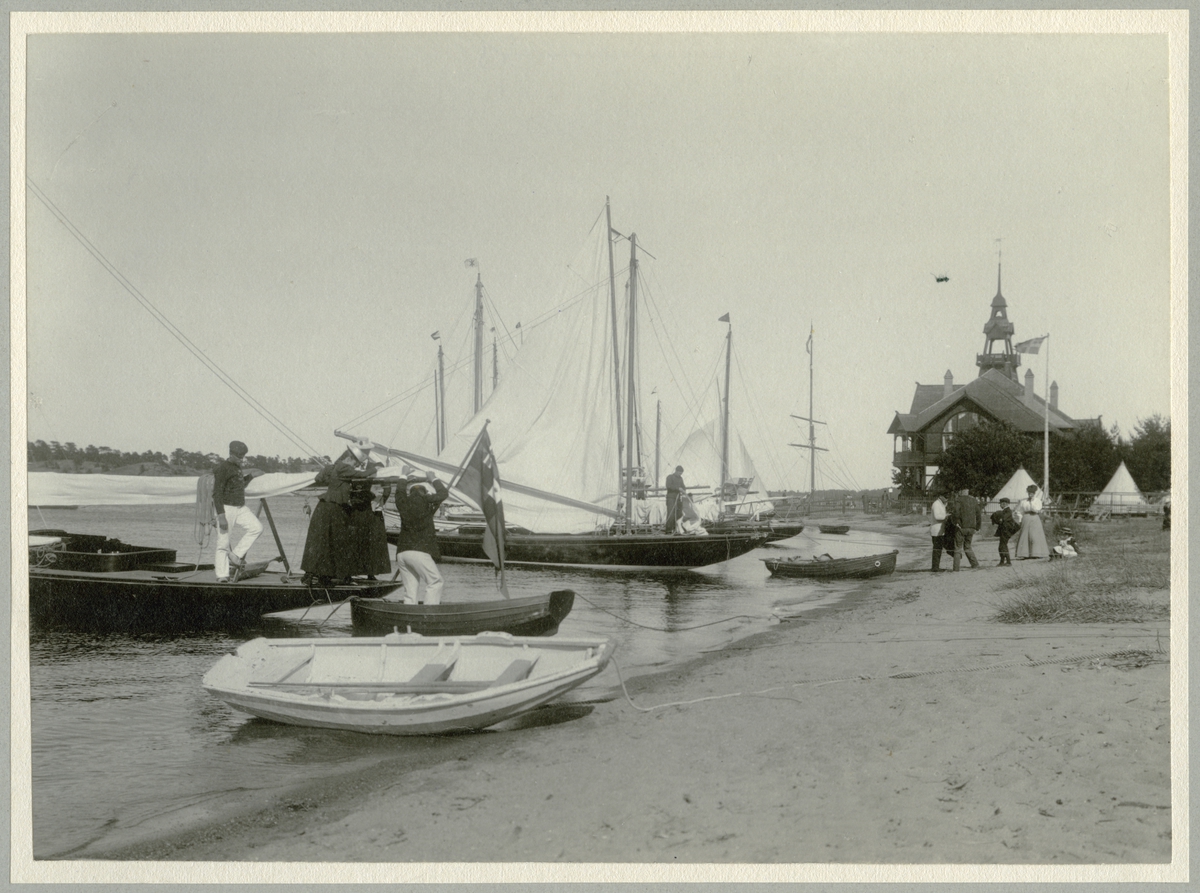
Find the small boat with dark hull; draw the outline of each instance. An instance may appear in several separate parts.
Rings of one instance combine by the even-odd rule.
[[[400,587],[399,582],[373,580],[318,589],[283,571],[267,571],[271,561],[249,562],[230,582],[218,582],[213,565],[177,562],[176,551],[128,544],[101,535],[68,533],[60,530],[37,530],[30,533],[29,558],[29,618],[33,628],[66,628],[110,632],[172,632],[233,631],[258,627],[265,613],[308,607],[317,602],[338,601],[353,595],[382,596]]]
[[[824,556],[808,559],[796,557],[762,559],[772,576],[827,580],[876,577],[894,573],[899,550],[893,550],[888,553],[849,558],[834,558]]]
[[[485,632],[503,632],[519,636],[552,636],[573,607],[575,593],[570,590],[558,590],[545,595],[478,601],[451,602],[432,605],[397,602],[378,598],[352,597],[350,607],[354,635],[375,636],[406,631],[428,636],[474,635]]]
[[[826,534],[848,534],[850,527],[846,524],[820,524],[818,526],[821,533]]]
[[[699,568],[725,561],[747,553],[768,541],[767,532],[758,529],[747,532],[682,535],[646,532],[597,534],[505,533],[505,562],[510,565],[561,566],[623,570],[659,570]],[[437,541],[444,562],[491,562],[483,550],[483,528],[463,526],[453,530],[437,532]]]

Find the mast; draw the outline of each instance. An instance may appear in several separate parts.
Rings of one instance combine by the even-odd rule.
[[[494,326],[491,330],[493,334],[493,352],[492,375],[492,391],[494,392],[498,384],[498,344]]]
[[[661,427],[661,399],[658,398],[656,408],[656,421],[655,454],[654,477],[653,487],[658,488],[660,477],[660,449]]]
[[[435,394],[435,412],[437,451],[439,455],[446,445],[445,401],[444,380],[444,357],[439,332],[434,332],[431,337],[438,342],[437,367]]]
[[[630,234],[631,249],[629,291],[627,349],[627,397],[626,414],[627,421],[626,432],[626,461],[631,463],[634,455],[634,408],[636,397],[635,384],[637,280],[636,234]],[[633,469],[630,463],[625,470],[625,518],[627,531],[632,528],[633,514]]]
[[[483,304],[481,275],[477,270],[477,281],[475,286],[476,296],[476,302],[474,320],[474,384],[473,413],[479,413],[483,403]]]
[[[619,344],[613,251],[613,230],[611,226],[611,212],[608,195],[606,198],[606,220],[608,229],[607,238],[610,275],[610,310],[612,331],[615,408],[617,428],[618,468],[622,468],[623,450],[623,441],[620,374],[620,359]]]
[[[718,498],[718,512],[724,512],[725,487],[729,477],[729,444],[731,349],[732,330],[730,315],[727,313],[718,319],[728,324],[727,337],[724,394],[722,420],[722,444],[720,478],[720,486]]]
[[[809,393],[809,417],[804,417],[792,414],[794,418],[809,422],[809,438],[807,444],[790,444],[794,447],[810,449],[810,484],[809,505],[811,510],[815,493],[815,451],[828,451],[815,445],[815,424],[825,424],[825,422],[813,419],[813,342],[814,330],[810,321],[810,335],[806,343],[806,350],[809,356],[809,380],[810,384]]]

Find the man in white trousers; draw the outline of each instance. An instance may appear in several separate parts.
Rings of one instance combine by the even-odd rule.
[[[218,531],[215,559],[215,572],[218,582],[228,582],[230,578],[230,564],[234,565],[239,571],[245,566],[245,557],[263,529],[257,517],[245,506],[245,485],[258,473],[256,469],[248,473],[242,472],[242,464],[248,451],[246,444],[235,440],[229,444],[229,457],[218,466],[214,473],[213,501],[217,517]],[[232,529],[235,525],[243,528],[244,532],[236,546],[231,551],[230,542]]]

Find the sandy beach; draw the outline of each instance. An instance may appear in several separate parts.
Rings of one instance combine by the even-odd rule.
[[[538,863],[1016,865],[1162,864],[1172,858],[1169,622],[1008,624],[992,620],[1007,576],[1053,574],[1060,562],[1018,560],[1012,568],[998,567],[995,537],[977,541],[980,569],[930,574],[926,527],[914,523],[900,531],[912,540],[895,575],[866,583],[836,607],[791,620],[672,672],[629,680],[628,695],[609,702],[539,711],[527,721],[499,732],[448,738],[436,765],[402,762],[285,793],[238,816],[112,855],[117,860],[280,863]],[[1165,602],[1166,590],[1141,594]]]

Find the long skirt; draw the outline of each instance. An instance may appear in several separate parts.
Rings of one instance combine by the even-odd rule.
[[[349,517],[352,543],[355,553],[355,567],[354,574],[368,575],[389,574],[392,568],[383,513],[374,511],[367,507],[352,509]]]
[[[1040,515],[1026,512],[1023,516],[1014,556],[1019,559],[1026,558],[1043,558],[1048,557],[1049,553],[1042,520]]]
[[[359,568],[359,551],[355,546],[351,523],[351,509],[345,505],[319,500],[310,519],[301,565],[303,571],[314,576],[341,579],[363,572]]]

